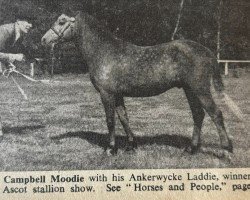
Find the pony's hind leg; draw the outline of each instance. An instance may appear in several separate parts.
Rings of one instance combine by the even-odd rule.
[[[105,110],[106,118],[107,125],[109,133],[109,146],[111,150],[112,155],[113,154],[117,152],[117,148],[115,146],[115,99],[114,95],[108,93],[104,91],[99,93],[101,94],[101,99]]]
[[[200,101],[198,98],[190,88],[184,88],[184,91],[188,100],[192,114],[194,122],[194,126],[192,138],[191,147],[191,153],[195,153],[200,148],[201,142],[201,137],[200,139],[202,124],[204,119],[205,113],[203,109]]]
[[[228,136],[226,131],[225,128],[222,112],[221,111],[217,106],[214,101],[210,92],[208,93],[204,94],[199,94],[198,97],[203,107],[209,115],[216,126],[218,131],[222,148],[223,148],[229,151],[229,152],[233,152],[233,146],[231,141]]]
[[[116,100],[116,111],[120,120],[121,123],[127,135],[128,139],[128,144],[126,150],[133,150],[136,145],[134,139],[134,135],[132,131],[129,126],[129,121],[123,97],[117,97]]]

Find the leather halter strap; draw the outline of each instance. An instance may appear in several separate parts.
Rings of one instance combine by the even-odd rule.
[[[57,31],[54,26],[50,28],[58,37],[59,41],[61,39],[63,39],[64,33],[69,27],[70,29],[71,23],[72,22],[67,22],[67,24],[61,31]]]

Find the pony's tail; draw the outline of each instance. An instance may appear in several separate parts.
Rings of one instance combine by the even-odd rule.
[[[223,100],[225,103],[230,109],[239,120],[244,121],[244,117],[243,113],[236,103],[224,92],[222,92],[222,96]]]
[[[244,121],[244,116],[241,110],[237,105],[224,91],[224,85],[222,79],[221,72],[220,74],[219,64],[216,62],[215,66],[214,64],[213,77],[213,82],[215,90],[219,93],[222,99],[232,112],[239,120]]]

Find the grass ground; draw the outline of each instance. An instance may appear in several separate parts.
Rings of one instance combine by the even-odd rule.
[[[138,149],[134,152],[125,152],[125,134],[117,119],[117,141],[120,147],[117,155],[109,156],[104,152],[105,141],[107,140],[107,131],[104,112],[98,93],[94,89],[87,75],[72,75],[58,76],[53,79],[60,81],[49,85],[38,83],[32,83],[19,77],[18,81],[29,97],[29,101],[24,101],[11,79],[0,78],[1,89],[0,104],[0,113],[3,124],[4,138],[0,145],[0,171],[35,170],[65,170],[88,169],[115,169],[170,168],[194,168],[250,167],[249,137],[248,132],[249,128],[248,124],[250,116],[250,96],[249,92],[250,74],[246,73],[240,78],[225,78],[226,91],[242,110],[245,118],[245,128],[242,122],[238,121],[221,101],[215,97],[223,112],[228,133],[233,137],[234,151],[230,159],[220,158],[219,154],[220,150],[219,139],[215,126],[207,115],[204,122],[202,137],[203,150],[193,156],[183,151],[189,145],[193,127],[193,123],[189,107],[183,91],[179,89],[173,89],[159,96],[147,98],[125,98],[130,121],[130,125],[136,136],[138,143]]]

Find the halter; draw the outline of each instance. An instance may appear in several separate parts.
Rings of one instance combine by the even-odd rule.
[[[67,22],[67,24],[61,31],[57,31],[54,26],[49,29],[51,30],[58,36],[58,40],[62,40],[64,35],[64,33],[67,29],[68,31],[68,28],[70,28],[72,24],[72,22]],[[72,28],[71,31],[73,32]]]

